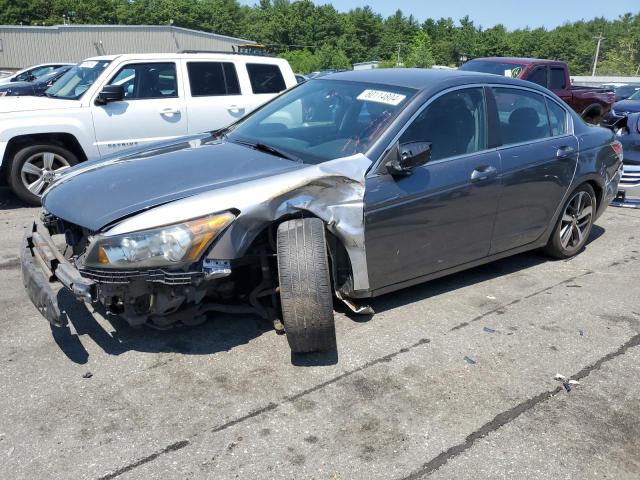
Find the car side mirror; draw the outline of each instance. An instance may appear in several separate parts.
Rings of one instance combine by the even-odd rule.
[[[410,175],[413,169],[427,163],[430,159],[432,146],[431,142],[410,142],[397,144],[397,156],[386,164],[387,171],[393,176],[405,176]]]
[[[124,87],[121,85],[105,85],[100,92],[97,97],[95,101],[96,105],[106,105],[107,103],[121,101],[124,99],[125,95]]]

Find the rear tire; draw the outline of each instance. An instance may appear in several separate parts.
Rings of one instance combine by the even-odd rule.
[[[335,325],[333,311],[333,299],[326,247],[324,223],[319,219],[315,218],[289,220],[279,225],[277,232],[277,252],[278,270],[283,319],[287,339],[293,353],[301,353],[332,350],[336,345]]]
[[[48,186],[51,176],[60,170],[78,164],[78,159],[75,154],[65,148],[51,144],[39,144],[19,149],[15,154],[11,163],[8,178],[10,186],[16,195],[25,202],[31,205],[36,206],[41,204],[41,195]]]
[[[570,195],[564,205],[555,227],[547,245],[544,250],[549,255],[555,258],[564,259],[572,257],[581,251],[586,243],[591,232],[596,211],[596,197],[593,188],[588,184],[583,184],[575,189]]]

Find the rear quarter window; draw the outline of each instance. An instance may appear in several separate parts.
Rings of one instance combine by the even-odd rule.
[[[235,65],[229,62],[188,62],[187,67],[192,98],[193,97],[214,96],[237,95],[241,93]]]
[[[256,94],[265,94],[278,93],[286,89],[286,85],[281,71],[278,65],[270,64],[252,64],[247,64],[247,69],[251,84],[253,93]]]

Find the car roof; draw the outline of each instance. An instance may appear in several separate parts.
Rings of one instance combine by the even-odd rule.
[[[393,68],[389,69],[378,69],[347,71],[331,74],[318,78],[313,78],[309,81],[342,80],[409,88],[422,91],[435,91],[457,86],[469,84],[501,84],[525,86],[547,93],[547,90],[535,84],[516,79],[490,74],[470,71],[412,68]]]

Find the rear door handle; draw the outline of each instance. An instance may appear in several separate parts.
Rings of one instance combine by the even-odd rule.
[[[474,169],[470,177],[472,182],[476,182],[486,180],[493,177],[497,176],[498,171],[495,167],[491,166],[479,166]]]
[[[160,111],[160,114],[164,116],[171,116],[175,115],[180,114],[180,110],[175,108],[165,108]]]
[[[557,149],[556,156],[559,159],[564,159],[570,157],[574,152],[574,148],[570,146],[562,146]]]

